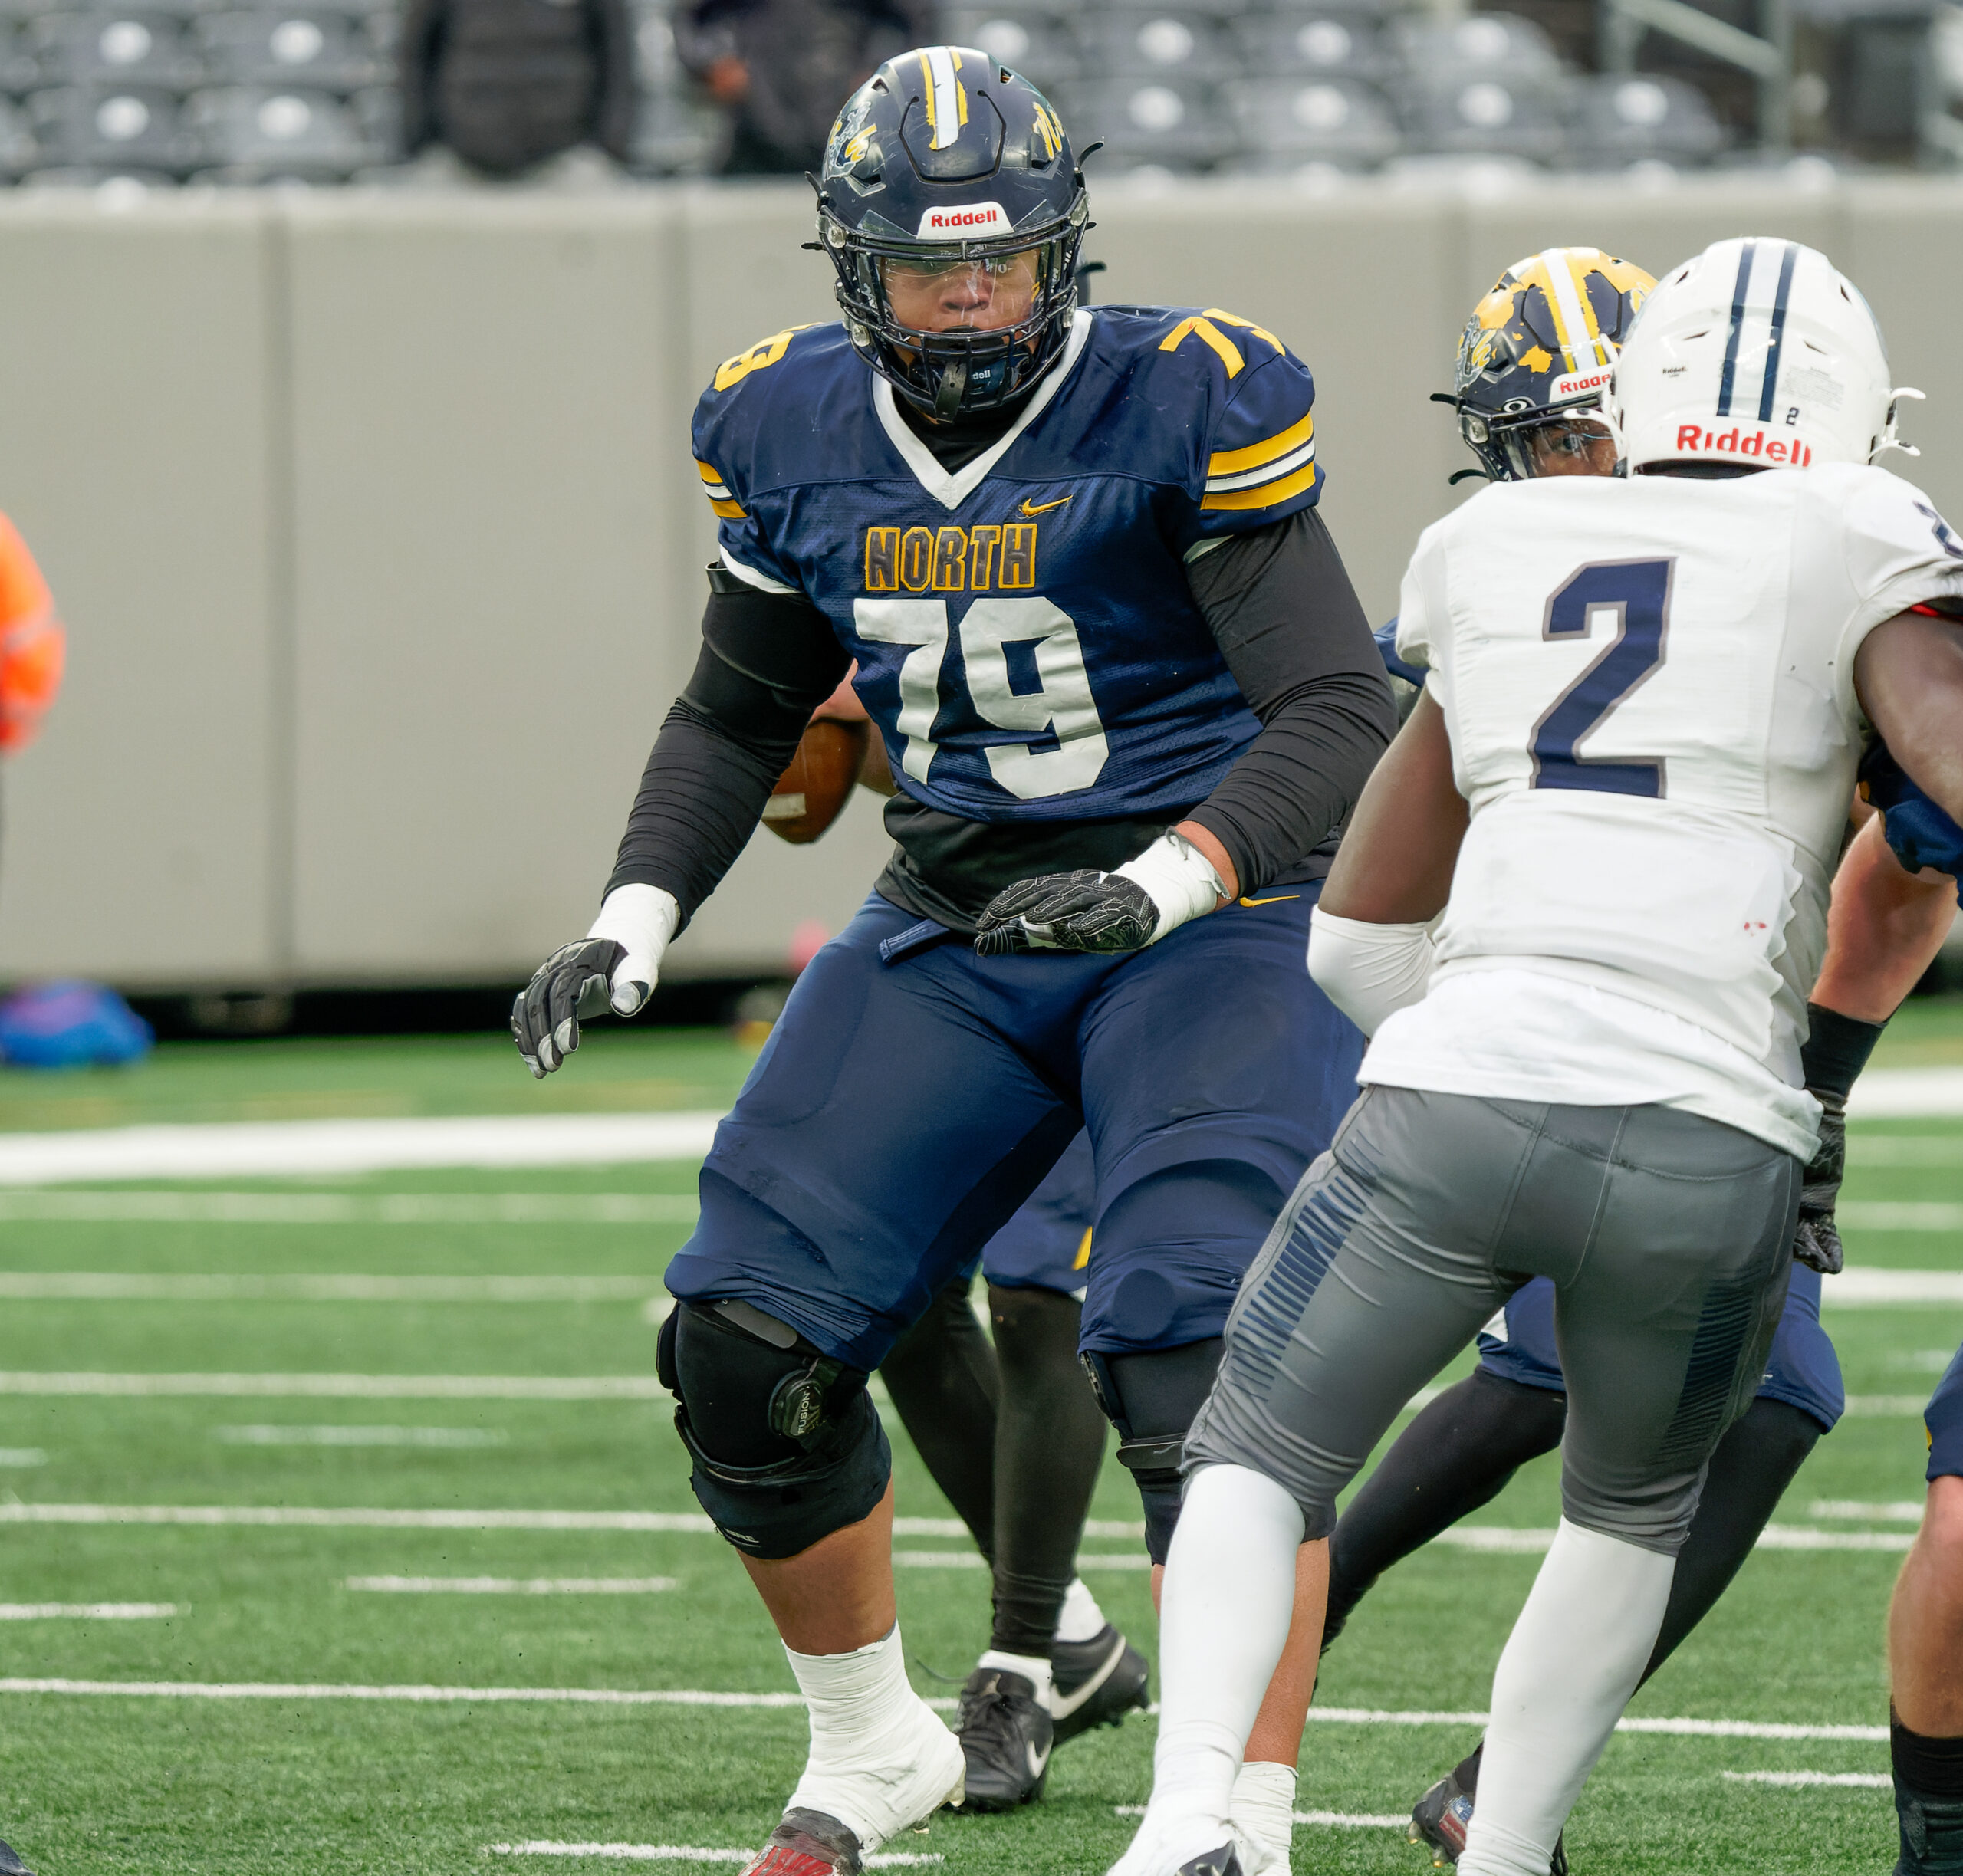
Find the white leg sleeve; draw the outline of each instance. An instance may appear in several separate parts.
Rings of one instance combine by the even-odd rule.
[[[1243,1750],[1287,1637],[1294,1597],[1297,1559],[1304,1529],[1302,1513],[1287,1490],[1261,1474],[1235,1465],[1215,1465],[1199,1472],[1189,1485],[1170,1552],[1161,1595],[1161,1713],[1152,1795],[1142,1835],[1181,1853],[1173,1863],[1227,1842],[1230,1801]]]
[[[1655,1644],[1674,1574],[1675,1559],[1563,1522],[1498,1663],[1473,1816],[1459,1876],[1546,1876],[1553,1846],[1578,1795],[1635,1689]]]

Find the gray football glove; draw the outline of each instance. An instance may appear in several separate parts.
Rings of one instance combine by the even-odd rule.
[[[1844,1250],[1835,1220],[1835,1207],[1846,1165],[1845,1098],[1816,1089],[1810,1090],[1823,1107],[1818,1149],[1805,1171],[1793,1250],[1795,1260],[1825,1275],[1838,1275],[1844,1267]]]

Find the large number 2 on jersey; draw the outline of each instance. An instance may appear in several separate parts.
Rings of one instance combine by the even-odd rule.
[[[1077,627],[1070,618],[1044,598],[988,597],[973,600],[959,623],[958,634],[971,700],[978,715],[995,727],[1037,735],[1053,731],[1057,746],[1039,750],[1028,744],[988,744],[984,752],[994,780],[1018,799],[1031,800],[1093,786],[1108,756],[1108,745],[1092,695]],[[946,601],[926,599],[859,599],[854,603],[854,626],[861,637],[876,642],[916,646],[900,665],[898,731],[906,739],[901,765],[906,774],[924,784],[936,749],[932,733],[940,704],[940,678],[951,632]],[[1007,646],[1034,641],[1035,689],[1018,689],[1012,685]]]
[[[1577,755],[1577,746],[1663,662],[1674,563],[1673,559],[1590,563],[1581,567],[1550,597],[1544,619],[1543,638],[1551,642],[1587,636],[1597,613],[1613,615],[1613,635],[1606,648],[1559,696],[1534,726],[1531,746],[1534,770],[1529,786],[1661,797],[1665,790],[1662,760],[1596,760]]]

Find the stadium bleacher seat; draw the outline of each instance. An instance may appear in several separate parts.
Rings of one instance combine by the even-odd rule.
[[[1385,55],[1379,23],[1366,14],[1333,12],[1291,15],[1250,14],[1235,23],[1245,75],[1254,80],[1293,76],[1375,78],[1383,68]]]
[[[1238,134],[1215,87],[1200,80],[1169,74],[1114,80],[1101,86],[1074,88],[1057,107],[1080,146],[1101,138],[1106,149],[1098,161],[1113,170],[1146,166],[1175,171],[1208,169],[1236,153]]]
[[[1399,98],[1405,132],[1413,149],[1423,153],[1460,155],[1512,155],[1544,163],[1560,156],[1567,143],[1563,96],[1560,87],[1531,80],[1523,83],[1498,76],[1480,75],[1458,80],[1405,85]]]
[[[1568,156],[1578,167],[1617,167],[1639,161],[1659,161],[1688,166],[1708,163],[1725,145],[1725,133],[1705,96],[1683,80],[1665,77],[1603,77],[1584,80],[1577,87],[1572,99]]]
[[[199,18],[193,25],[194,41],[201,53],[207,82],[220,86],[296,87],[345,94],[376,82],[386,74],[363,23],[343,13],[304,8],[219,12]]]
[[[1045,90],[1079,78],[1083,71],[1083,54],[1067,19],[1049,8],[1013,3],[1002,6],[958,10],[949,15],[948,28],[953,43],[974,45]]]
[[[24,114],[8,100],[0,97],[0,177],[12,179],[35,167],[38,155],[37,144]]]
[[[1401,145],[1398,130],[1388,102],[1374,87],[1353,78],[1300,77],[1247,80],[1227,88],[1248,165],[1256,170],[1284,170],[1317,163],[1346,169],[1372,168],[1396,154]]]
[[[202,64],[187,44],[181,21],[163,12],[55,11],[28,21],[24,37],[38,64],[40,83],[53,87],[146,87],[181,91],[194,87],[201,80]]]
[[[182,127],[180,99],[173,92],[151,88],[120,89],[72,87],[37,91],[27,100],[26,108],[44,165],[51,169],[114,174],[132,171],[167,176],[180,175],[197,164],[199,146]]]
[[[1560,61],[1546,33],[1536,23],[1517,15],[1481,12],[1447,23],[1420,18],[1400,20],[1393,29],[1393,42],[1412,79],[1421,83],[1442,78],[1504,76],[1521,84],[1536,77],[1553,81],[1561,75]]]
[[[1120,80],[1145,77],[1213,81],[1236,74],[1239,67],[1233,43],[1217,19],[1192,8],[1111,8],[1085,16],[1079,24],[1090,55],[1090,70]]]
[[[630,166],[637,172],[655,176],[699,175],[713,166],[724,148],[728,129],[719,111],[679,90],[646,92],[640,101],[630,142]]]
[[[202,179],[221,183],[248,184],[278,180],[329,182],[344,179],[373,159],[353,113],[342,102],[324,93],[242,87],[199,91],[187,102],[186,125],[198,142]]]

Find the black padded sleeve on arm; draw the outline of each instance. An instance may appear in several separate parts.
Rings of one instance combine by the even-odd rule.
[[[1319,514],[1313,509],[1232,539],[1187,566],[1188,583],[1234,678],[1263,727],[1217,788],[1188,816],[1218,838],[1235,865],[1243,895],[1256,891],[1314,852],[1344,820],[1396,728],[1396,713],[1380,655],[1336,547]]]
[[[683,927],[721,880],[753,833],[773,787],[792,757],[813,710],[834,690],[851,662],[823,613],[801,596],[763,594],[712,568],[712,591],[702,619],[702,649],[689,682],[669,713],[651,752],[607,890],[629,883],[648,883],[671,892],[680,905]]]

